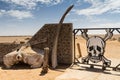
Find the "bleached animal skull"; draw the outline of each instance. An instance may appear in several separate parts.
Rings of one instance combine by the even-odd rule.
[[[96,63],[102,60],[101,56],[104,54],[105,43],[102,38],[97,36],[92,36],[94,37],[89,38],[87,42],[87,52],[88,52],[90,57],[90,61],[94,62],[95,63]]]

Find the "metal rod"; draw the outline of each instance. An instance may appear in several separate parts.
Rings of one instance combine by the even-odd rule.
[[[120,33],[119,29],[116,29],[116,31]]]
[[[90,30],[99,30],[112,29],[116,29],[116,30],[120,29],[120,28],[80,28],[76,29],[73,30],[83,30],[85,29]]]
[[[80,31],[78,30],[74,33],[76,34]]]
[[[74,31],[74,64],[75,62],[75,36],[76,34],[74,29]]]

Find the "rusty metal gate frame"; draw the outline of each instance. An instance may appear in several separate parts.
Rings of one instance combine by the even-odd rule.
[[[73,49],[74,47],[73,56],[73,62],[71,66],[72,68],[73,65],[77,65],[80,66],[77,64],[81,64],[81,62],[74,56],[76,55],[75,46],[76,41],[75,38],[76,34],[80,31],[82,32],[82,30],[102,30],[111,29],[113,34],[114,31],[117,31],[120,35],[120,28],[76,28],[78,29],[74,29],[73,32],[74,36],[73,34],[74,37],[73,42]],[[109,67],[116,71],[120,65],[119,63],[116,67]]]

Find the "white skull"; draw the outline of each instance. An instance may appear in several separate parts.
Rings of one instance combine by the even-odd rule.
[[[100,37],[96,36],[92,36],[94,37],[89,38],[87,42],[87,51],[90,56],[90,61],[94,62],[95,63],[102,61],[101,60],[101,55],[105,54],[104,53],[105,44],[104,40]]]

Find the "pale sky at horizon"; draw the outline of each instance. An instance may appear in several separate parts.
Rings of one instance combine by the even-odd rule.
[[[74,4],[74,6],[70,13],[66,17],[64,22],[69,23],[73,23],[73,28],[113,28],[120,28],[120,0],[0,0],[0,36],[4,36],[23,35],[34,35],[44,24],[49,23],[58,23],[61,17],[65,11],[70,5]]]

